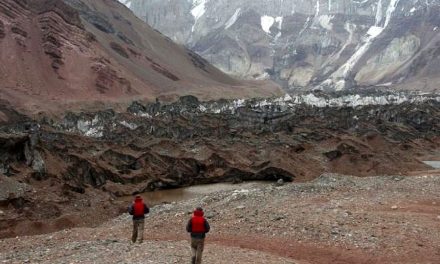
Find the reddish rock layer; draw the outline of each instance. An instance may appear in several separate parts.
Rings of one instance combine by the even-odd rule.
[[[5,0],[0,3],[0,59],[2,63],[0,67],[0,96],[18,109],[33,112],[59,112],[80,107],[102,107],[111,104],[124,104],[133,100],[152,100],[159,96],[174,98],[179,95],[193,94],[205,99],[211,99],[223,97],[247,97],[280,94],[280,90],[274,85],[265,85],[239,82],[225,75],[183,47],[175,44],[136,18],[127,8],[115,1],[101,0],[97,1],[83,0],[60,1],[56,0]]]

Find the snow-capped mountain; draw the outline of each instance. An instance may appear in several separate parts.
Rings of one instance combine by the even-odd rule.
[[[387,86],[406,89],[437,90],[440,79],[440,0],[238,0],[234,1],[222,0],[132,0],[130,5],[135,14],[178,43],[184,44],[227,73],[244,78],[257,79],[273,79],[287,88],[327,88],[342,89],[357,86]]]

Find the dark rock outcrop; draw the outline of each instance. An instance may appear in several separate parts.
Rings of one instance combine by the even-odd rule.
[[[342,155],[341,151],[337,150],[331,150],[333,151],[325,152],[324,155],[331,161],[332,161],[341,157]]]
[[[127,52],[120,44],[113,42],[111,42],[110,45],[111,48],[117,53],[123,57],[128,58],[129,58],[129,56]]]
[[[28,185],[20,182],[14,179],[10,178],[0,175],[0,206],[6,206],[10,204],[17,208],[22,208],[25,200],[24,197],[29,190],[32,188]]]
[[[168,70],[163,67],[160,65],[156,63],[152,63],[151,65],[152,69],[166,77],[173,81],[178,81],[179,79],[179,78]]]
[[[77,115],[73,114],[68,115],[62,125],[63,130],[75,131],[127,146],[136,155],[114,151],[106,151],[98,158],[115,174],[121,175],[123,182],[132,183],[149,182],[148,188],[171,188],[187,185],[222,181],[265,180],[276,180],[290,181],[301,176],[304,172],[296,168],[294,164],[287,165],[273,164],[273,160],[279,160],[275,156],[267,157],[257,154],[261,152],[258,145],[262,144],[267,148],[279,151],[286,149],[286,153],[281,154],[300,158],[306,152],[311,152],[321,155],[317,146],[326,142],[332,150],[322,153],[328,158],[328,162],[339,160],[343,162],[361,160],[369,164],[375,164],[376,160],[388,159],[387,151],[414,151],[412,142],[422,137],[434,139],[440,132],[439,121],[439,101],[429,101],[418,103],[405,103],[396,105],[353,107],[330,107],[324,108],[299,105],[290,109],[284,109],[279,105],[267,105],[259,106],[258,102],[248,102],[247,106],[239,107],[235,110],[229,108],[231,102],[225,101],[205,103],[192,96],[186,96],[173,103],[167,104],[158,102],[145,105],[135,102],[128,109],[129,115],[103,112]],[[252,152],[254,165],[238,162],[234,154]],[[221,144],[239,144],[243,144],[243,149],[228,150],[226,155],[213,154],[206,156],[210,152],[224,152]],[[159,147],[142,147],[140,143],[145,136],[160,140]],[[200,150],[193,153],[180,144],[189,144],[194,141],[193,148],[204,149],[202,158],[196,158]],[[383,153],[381,145],[374,145],[377,140],[383,140],[390,149]],[[272,138],[273,132],[291,139],[282,141]],[[335,136],[335,131],[349,137],[353,140],[341,140],[340,136]],[[300,167],[316,166],[306,161],[301,161]],[[354,140],[358,137],[367,139],[367,143],[361,143]],[[401,143],[410,147],[402,149]],[[376,136],[372,137],[372,131],[377,131]],[[353,165],[340,165],[346,166],[358,169]],[[216,114],[206,112],[208,108]],[[209,138],[210,143],[202,142]],[[171,142],[179,142],[178,146]],[[345,155],[349,159],[341,159]],[[250,157],[242,156],[245,160]]]
[[[28,141],[28,137],[24,134],[13,135],[7,134],[0,134],[0,164],[1,162],[0,173],[5,175],[9,175],[13,174],[13,169],[11,168],[11,164],[19,162],[23,162],[26,158],[25,157],[25,151],[26,145]]]
[[[63,44],[66,40],[65,36],[70,36],[70,41],[69,45],[80,46],[79,41],[75,39],[76,36],[80,36],[80,38],[86,38],[87,34],[84,30],[84,27],[80,19],[77,11],[62,1],[54,1],[52,0],[48,1],[44,1],[38,5],[36,1],[31,4],[31,7],[38,12],[39,16],[38,20],[40,29],[43,34],[43,51],[51,58],[52,62],[51,66],[57,72],[63,64],[64,65],[62,48],[63,50]]]
[[[344,143],[342,143],[337,146],[336,150],[328,151],[330,152],[325,152],[324,155],[331,161],[335,160],[343,156],[343,155],[354,154],[360,153],[359,152],[354,146]]]
[[[128,94],[132,93],[131,84],[127,79],[119,77],[116,71],[110,66],[103,63],[98,63],[94,65],[93,64],[92,69],[97,75],[95,83],[98,91],[102,94],[104,94],[108,92],[116,89],[120,90],[124,94]]]
[[[0,39],[4,38],[6,35],[5,28],[4,24],[2,20],[0,20]]]
[[[82,17],[86,21],[94,26],[99,30],[103,32],[112,34],[116,32],[115,31],[112,25],[104,15],[98,12],[91,9],[84,1],[78,0],[64,0],[63,2],[68,3],[66,4],[73,8],[70,10],[74,10],[75,14],[78,18],[78,22],[82,20],[78,17]]]

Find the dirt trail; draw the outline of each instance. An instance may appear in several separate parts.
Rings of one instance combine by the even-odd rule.
[[[0,244],[0,262],[5,263],[90,263],[189,263],[190,255],[189,243],[187,237],[173,237],[169,239],[165,236],[156,239],[146,234],[146,239],[143,244],[132,244],[127,237],[130,232],[130,221],[125,221],[115,226],[114,222],[95,229],[87,228],[80,228],[58,232],[50,235],[46,235],[3,240]],[[271,252],[256,250],[240,245],[234,245],[213,240],[208,240],[205,249],[205,263],[266,263],[307,264],[307,262],[298,262]]]

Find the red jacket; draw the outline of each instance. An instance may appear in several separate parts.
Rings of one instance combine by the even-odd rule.
[[[129,210],[129,214],[132,215],[133,215],[133,220],[140,220],[145,218],[145,214],[148,214],[149,212],[149,208],[146,206],[141,197],[136,197],[134,203],[130,206]]]
[[[197,238],[205,238],[206,234],[210,231],[210,227],[208,222],[204,217],[204,212],[200,210],[195,210],[193,216],[189,221],[187,225],[187,231],[192,234],[191,235],[192,237]]]

